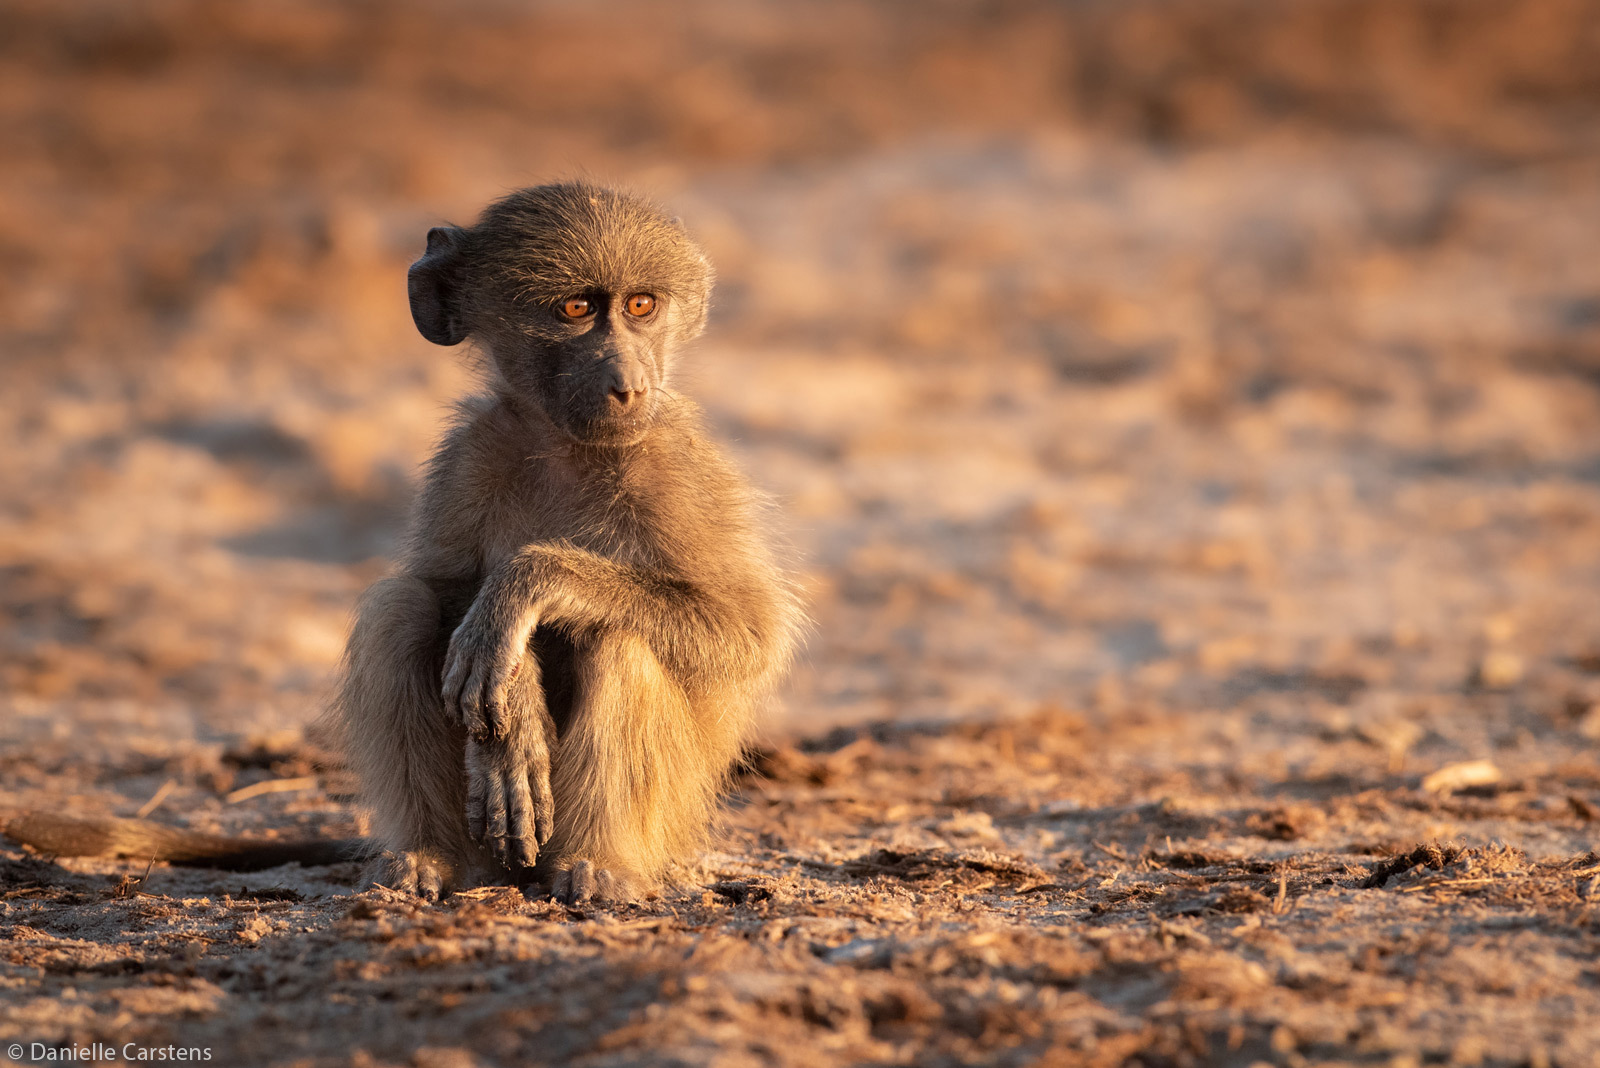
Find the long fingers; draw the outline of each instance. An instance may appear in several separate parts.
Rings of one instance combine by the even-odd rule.
[[[447,653],[447,659],[443,678],[441,694],[446,712],[455,722],[462,723],[461,702],[462,692],[467,682],[468,666],[456,643],[453,639]]]
[[[554,812],[554,801],[550,778],[550,767],[548,758],[537,762],[530,772],[527,778],[531,793],[533,812],[535,839],[540,847],[548,842],[553,832]]]
[[[496,858],[503,861],[506,849],[506,839],[508,831],[508,821],[505,777],[497,767],[487,774],[484,804],[484,826],[483,843]]]
[[[470,739],[467,744],[466,766],[468,783],[467,818],[469,833],[473,840],[483,843],[487,827],[486,815],[490,774],[483,765],[478,745]]]
[[[508,817],[508,834],[505,853],[500,859],[510,868],[532,867],[537,860],[539,843],[534,834],[534,807],[530,794],[527,774],[514,773],[505,777]]]
[[[481,688],[477,710],[476,721],[486,737],[500,738],[505,736],[508,728],[506,709],[509,685],[515,674],[517,662],[508,656],[496,656],[480,661]]]
[[[472,660],[460,698],[460,713],[463,724],[472,736],[480,739],[492,737],[490,725],[485,719],[484,690],[485,663],[481,657]]]
[[[440,694],[449,717],[464,727],[472,737],[483,738],[492,737],[491,724],[485,720],[484,707],[485,674],[489,670],[488,659],[480,648],[475,650],[473,641],[459,630],[450,641]]]
[[[500,651],[472,650],[469,643],[452,640],[444,673],[441,693],[447,712],[474,737],[482,739],[504,737],[508,729],[506,710],[510,687],[521,670],[521,659]]]
[[[537,861],[540,845],[549,837],[548,826],[553,816],[553,801],[547,794],[541,798],[542,806],[535,804],[529,771],[518,756],[499,742],[480,743],[469,739],[467,756],[468,788],[467,817],[469,832],[496,860],[510,868],[532,867]],[[547,761],[538,764],[548,780]],[[544,837],[538,837],[541,826],[545,828]]]

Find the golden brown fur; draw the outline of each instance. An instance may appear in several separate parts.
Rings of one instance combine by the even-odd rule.
[[[761,701],[788,665],[800,613],[765,541],[752,491],[706,440],[697,408],[668,385],[672,357],[704,324],[710,268],[679,226],[639,200],[576,183],[522,191],[489,208],[475,228],[435,231],[411,281],[414,317],[425,336],[445,344],[473,336],[491,358],[488,390],[465,401],[431,464],[398,571],[368,592],[351,638],[335,714],[384,851],[375,879],[429,896],[480,880],[547,878],[561,898],[623,897],[648,887],[701,840],[719,791]],[[555,308],[577,294],[600,307],[587,326],[562,319]],[[635,293],[651,293],[659,304],[648,321],[627,318],[620,303]]]

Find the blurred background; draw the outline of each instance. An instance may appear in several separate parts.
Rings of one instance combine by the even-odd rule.
[[[1600,4],[1590,0],[1255,0],[549,3],[342,0],[6,0],[0,9],[0,580],[0,729],[16,785],[51,790],[46,752],[98,739],[151,747],[303,726],[317,714],[358,592],[386,569],[418,472],[453,398],[473,387],[471,357],[427,345],[409,323],[403,277],[430,224],[470,221],[487,201],[519,185],[582,175],[650,194],[684,217],[720,273],[713,323],[685,375],[744,468],[779,500],[818,623],[779,729],[810,732],[853,721],[1011,715],[1057,705],[1103,719],[1190,708],[1233,745],[1292,752],[1332,731],[1397,731],[1438,756],[1550,759],[1600,737]]]

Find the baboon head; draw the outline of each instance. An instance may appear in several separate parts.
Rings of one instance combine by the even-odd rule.
[[[675,349],[700,333],[705,323],[712,277],[709,262],[679,224],[640,199],[586,183],[571,182],[523,189],[489,206],[473,227],[436,227],[429,232],[426,252],[410,269],[408,282],[412,316],[424,338],[448,346],[472,337],[485,347],[506,386],[517,396],[534,401],[557,427],[580,443],[621,446],[641,439],[655,420]]]

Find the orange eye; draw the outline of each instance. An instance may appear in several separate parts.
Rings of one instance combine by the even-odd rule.
[[[591,313],[593,305],[587,298],[568,298],[561,306],[560,311],[564,317],[575,320],[585,318]]]
[[[654,297],[650,294],[638,293],[628,297],[625,306],[628,314],[634,317],[642,318],[651,314],[655,308],[656,302]]]

